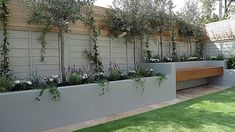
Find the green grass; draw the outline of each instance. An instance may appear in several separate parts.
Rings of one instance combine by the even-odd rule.
[[[149,112],[126,118],[120,120],[114,121],[96,126],[80,130],[77,132],[111,132],[115,131],[120,132],[173,132],[177,131],[182,132],[235,132],[235,87],[224,91],[197,98],[184,102],[174,105],[163,108]]]

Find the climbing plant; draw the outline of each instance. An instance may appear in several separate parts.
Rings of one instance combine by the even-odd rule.
[[[170,16],[170,24],[169,28],[170,32],[170,40],[171,40],[170,44],[172,48],[172,51],[171,56],[173,60],[174,61],[178,61],[177,53],[177,49],[176,36],[177,31],[176,33],[177,28],[176,30],[177,26],[177,22],[178,22],[176,17],[175,14],[172,13]]]
[[[94,19],[93,3],[89,3],[85,9],[84,10],[84,15],[87,17],[84,17],[84,22],[86,26],[88,26],[91,33],[90,35],[90,39],[93,46],[93,50],[90,52],[86,50],[85,49],[84,54],[94,65],[95,63],[95,71],[98,72],[103,72],[103,66],[102,61],[100,55],[98,51],[98,47],[97,42],[98,38],[101,33],[101,32],[98,26],[97,25],[95,18]]]
[[[10,12],[8,8],[7,0],[0,0],[0,20],[2,29],[3,39],[0,46],[1,50],[0,48],[1,56],[1,64],[2,74],[4,75],[8,75],[10,74],[9,61],[9,49],[8,45],[9,47],[8,33],[7,28],[8,24],[8,20]]]
[[[41,51],[40,49],[41,57],[41,62],[45,61],[46,45],[47,47],[46,35],[48,31],[49,33],[49,28],[44,28],[43,30],[42,28],[42,33],[40,35],[38,39],[40,41],[41,45]]]
[[[62,79],[64,83],[66,81],[65,68],[65,62],[64,47],[65,47],[64,40],[64,33],[69,31],[69,23],[71,23],[75,24],[75,22],[79,20],[83,21],[84,19],[82,13],[85,6],[90,3],[93,3],[93,0],[83,1],[85,0],[69,0],[63,1],[65,0],[36,0],[38,1],[32,0],[26,0],[26,4],[27,4],[29,10],[30,18],[29,23],[42,27],[42,28],[55,29],[58,31],[59,44],[60,44],[61,67]],[[44,41],[45,35],[44,33],[42,36],[42,40]],[[45,46],[46,42],[40,42]]]
[[[144,39],[146,39],[145,44],[145,49],[144,53],[145,57],[145,61],[150,62],[152,58],[152,51],[150,51],[149,46],[150,45],[149,40],[149,36],[148,36]]]

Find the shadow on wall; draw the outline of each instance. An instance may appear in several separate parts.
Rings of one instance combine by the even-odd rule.
[[[225,20],[217,22],[206,24],[206,31],[208,36],[207,36],[209,41],[207,45],[206,46],[206,54],[208,57],[215,56],[219,54],[223,54],[227,59],[230,56],[235,54],[235,38],[234,40],[235,32],[235,26],[233,26],[235,21],[233,20],[235,19],[228,19],[230,20]]]

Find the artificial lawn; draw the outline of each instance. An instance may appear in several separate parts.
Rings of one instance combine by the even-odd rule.
[[[96,126],[76,131],[79,132],[110,132],[114,131],[121,132],[172,132],[172,131],[189,132],[235,132],[235,87],[230,89],[220,92],[193,99],[185,102],[180,103],[170,106],[145,113],[115,121],[110,122]]]

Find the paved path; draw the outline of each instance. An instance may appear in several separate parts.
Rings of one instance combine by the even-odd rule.
[[[189,89],[178,91],[177,92],[177,97],[176,99],[161,103],[159,103],[152,105],[139,108],[131,111],[115,114],[101,118],[100,118],[93,120],[80,123],[67,126],[50,130],[46,132],[65,132],[74,131],[79,129],[88,127],[104,123],[115,120],[138,114],[150,111],[164,107],[171,105],[188,100],[193,99],[193,98],[213,93],[224,90],[224,88],[210,85],[205,85],[207,86],[203,86]]]

